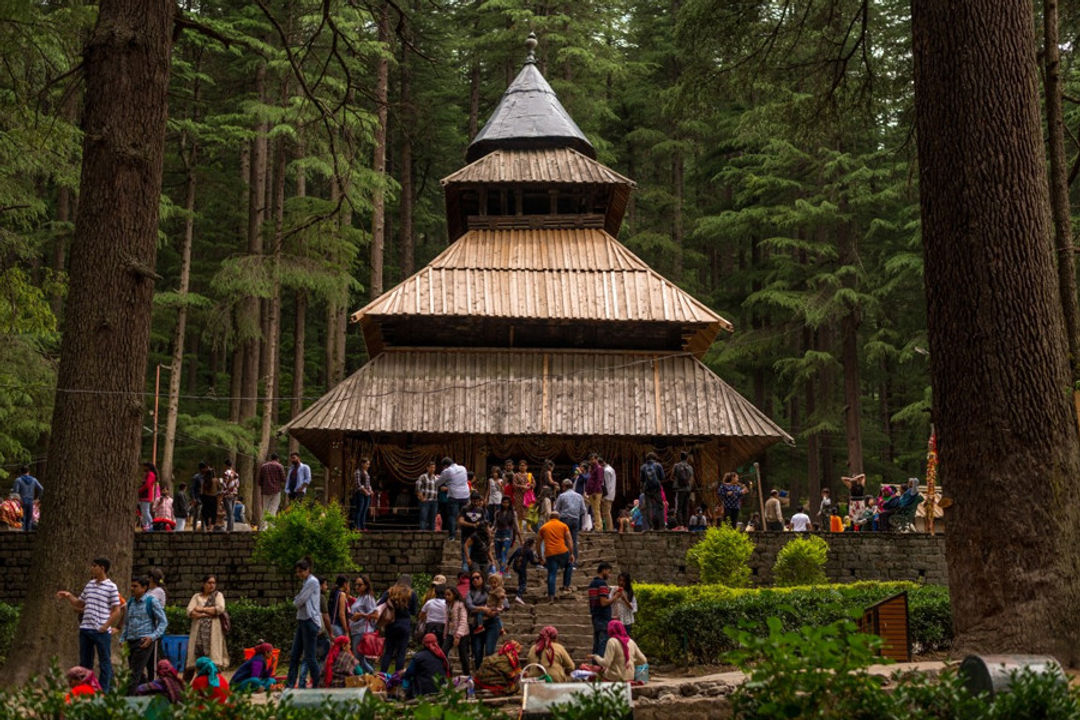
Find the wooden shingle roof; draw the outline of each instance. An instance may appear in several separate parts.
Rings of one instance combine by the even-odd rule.
[[[491,184],[506,183],[627,185],[633,188],[634,182],[597,161],[571,148],[538,148],[534,149],[511,149],[495,150],[442,179],[442,185],[461,184]]]
[[[732,330],[732,325],[696,298],[661,276],[606,232],[599,229],[500,230],[478,229],[467,232],[424,268],[352,315],[353,322],[362,322],[371,355],[382,349],[377,339],[378,324],[382,319],[412,315],[427,318],[486,318],[623,323],[668,323],[686,327],[684,347],[703,354],[721,329]]]
[[[326,462],[330,439],[337,433],[382,433],[676,437],[724,437],[739,463],[778,441],[793,442],[787,433],[689,353],[662,354],[561,350],[542,352],[523,349],[475,349],[450,352],[443,348],[398,348],[382,353],[292,420],[285,429]]]

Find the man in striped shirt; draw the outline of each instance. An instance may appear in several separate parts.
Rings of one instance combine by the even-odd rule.
[[[111,562],[106,558],[95,558],[91,564],[91,579],[78,597],[67,591],[59,591],[56,597],[61,600],[67,600],[74,610],[82,614],[79,629],[79,665],[93,670],[94,653],[96,649],[99,665],[99,678],[104,692],[109,690],[113,674],[111,660],[111,628],[119,621],[121,605],[117,586],[107,577]]]

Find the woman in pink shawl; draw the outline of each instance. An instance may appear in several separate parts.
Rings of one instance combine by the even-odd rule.
[[[608,639],[603,657],[598,655],[593,656],[596,662],[602,669],[602,679],[606,681],[619,682],[628,682],[634,680],[634,671],[637,666],[647,664],[647,659],[637,645],[634,640],[630,638],[623,623],[617,620],[613,620],[608,623],[607,630]]]

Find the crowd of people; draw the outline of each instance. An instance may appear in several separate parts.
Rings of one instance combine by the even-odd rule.
[[[630,575],[620,573],[616,587],[608,586],[612,566],[601,562],[587,592],[594,639],[591,654],[577,666],[551,626],[544,627],[526,653],[515,640],[505,639],[501,616],[510,607],[500,572],[488,572],[475,565],[460,572],[455,585],[439,574],[421,599],[405,574],[377,597],[369,576],[337,576],[332,588],[313,574],[309,558],[294,564],[300,588],[294,599],[296,627],[286,677],[276,676],[279,651],[262,641],[248,651],[246,660],[228,677],[229,654],[226,642],[229,620],[225,599],[214,575],[206,575],[185,608],[189,621],[186,656],[180,668],[162,656],[161,641],[168,628],[164,575],[157,567],[131,581],[126,599],[109,576],[110,560],[96,557],[90,564],[90,579],[78,595],[62,589],[56,599],[69,604],[79,617],[79,664],[68,671],[69,699],[109,691],[113,683],[112,644],[114,633],[126,647],[130,676],[124,692],[129,695],[160,695],[175,703],[188,687],[222,703],[235,691],[314,687],[345,687],[378,682],[387,688],[402,687],[408,697],[432,693],[455,678],[470,677],[478,687],[509,692],[521,676],[544,674],[556,681],[587,677],[631,681],[640,679],[648,660],[630,637],[637,607]],[[411,639],[418,640],[418,649],[408,658]],[[455,676],[452,657],[456,654],[461,671]]]

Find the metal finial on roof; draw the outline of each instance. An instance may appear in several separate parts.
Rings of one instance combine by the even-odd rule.
[[[525,46],[527,50],[526,64],[535,63],[536,59],[534,52],[538,42],[535,32],[530,32],[525,42]]]

